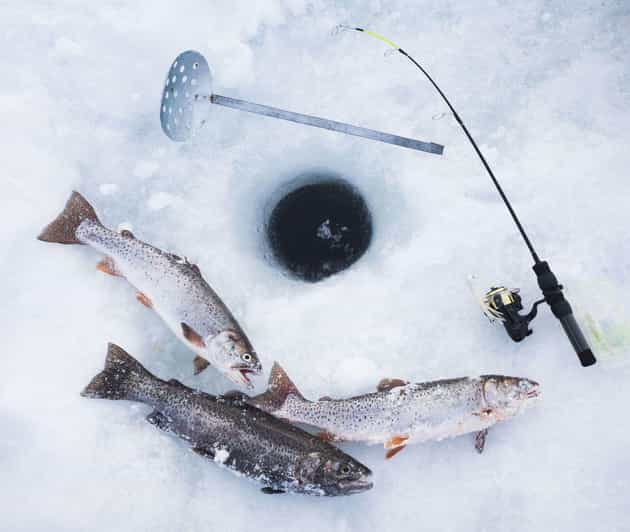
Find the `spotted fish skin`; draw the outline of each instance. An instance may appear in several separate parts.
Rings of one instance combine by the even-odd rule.
[[[259,374],[262,368],[258,358],[249,340],[238,323],[225,304],[204,279],[198,267],[176,255],[159,249],[138,239],[129,231],[115,232],[101,224],[92,207],[83,196],[75,191],[68,201],[64,210],[39,236],[39,240],[68,244],[85,244],[104,254],[106,258],[99,265],[99,269],[110,274],[123,277],[138,290],[138,299],[144,304],[155,310],[176,336],[197,354],[196,361],[197,372],[202,371],[209,363],[235,382],[250,386],[249,374]]]
[[[538,395],[538,384],[531,380],[497,375],[490,375],[473,378],[460,378],[421,383],[404,383],[400,381],[394,386],[374,392],[345,399],[325,399],[310,401],[304,398],[277,362],[272,369],[268,391],[251,399],[250,403],[280,418],[317,427],[323,430],[331,440],[383,443],[387,448],[403,446],[408,443],[442,439],[485,430],[499,422],[515,416],[530,406]],[[398,438],[403,445],[395,444]]]
[[[188,442],[196,453],[262,485],[265,493],[294,492],[307,494],[332,496],[354,494],[372,488],[371,473],[369,469],[337,448],[302,430],[247,404],[239,393],[230,397],[218,397],[191,389],[177,381],[164,381],[153,375],[120,347],[110,343],[104,370],[94,378],[82,393],[83,397],[136,401],[150,405],[154,410],[146,419],[155,426]]]

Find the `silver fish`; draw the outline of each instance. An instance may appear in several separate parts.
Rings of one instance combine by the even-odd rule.
[[[146,306],[155,310],[176,336],[198,355],[194,359],[195,374],[199,373],[211,364],[236,383],[251,386],[249,375],[261,373],[261,364],[249,340],[226,306],[203,278],[197,266],[174,254],[163,251],[138,239],[129,231],[116,232],[104,227],[98,219],[93,208],[81,194],[73,192],[62,213],[42,231],[38,238],[42,241],[66,244],[86,244],[106,255],[96,268],[111,275],[123,277],[138,290],[137,299]]]
[[[217,397],[191,389],[176,380],[164,381],[153,375],[121,348],[113,344],[109,344],[104,370],[94,378],[82,393],[83,397],[136,401],[149,405],[155,410],[146,417],[150,423],[189,442],[194,452],[263,485],[262,491],[269,494],[287,492],[332,496],[355,494],[372,488],[371,470],[340,450],[312,435],[244,402],[245,395],[237,392],[231,396]]]
[[[539,384],[529,379],[496,375],[486,375],[475,378],[460,378],[413,384],[399,379],[385,379],[380,382],[376,392],[345,399],[332,399],[326,396],[314,402],[305,399],[279,364],[275,363],[270,374],[268,391],[250,399],[250,403],[282,419],[313,426],[324,430],[319,436],[329,441],[360,441],[370,443],[383,443],[387,451],[386,458],[391,458],[409,443],[453,437],[468,433],[476,433],[475,445],[479,453],[483,451],[487,430],[490,426],[515,416],[534,403],[539,394]]]

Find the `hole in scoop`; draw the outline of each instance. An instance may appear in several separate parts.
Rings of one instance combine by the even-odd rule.
[[[295,277],[308,282],[316,282],[342,271],[356,262],[365,252],[369,246],[372,236],[372,223],[370,211],[359,191],[345,180],[336,177],[325,176],[313,179],[284,195],[273,208],[267,224],[267,238],[272,251],[278,262]]]

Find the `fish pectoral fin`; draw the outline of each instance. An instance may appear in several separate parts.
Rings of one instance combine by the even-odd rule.
[[[405,435],[401,435],[395,436],[384,442],[384,448],[388,450],[386,454],[385,459],[390,459],[403,449],[404,449],[409,438],[409,436]]]
[[[488,432],[487,428],[480,431],[475,434],[475,449],[481,454],[483,451],[485,447],[486,440]]]
[[[106,274],[119,277],[123,277],[123,275],[117,267],[113,259],[109,256],[105,256],[102,260],[97,263],[96,269]]]
[[[335,434],[328,431],[322,431],[318,433],[317,432],[317,437],[323,441],[330,442],[337,441],[341,441],[343,440],[335,435]]]
[[[323,396],[319,398],[318,401],[330,401],[333,399],[329,396]]]
[[[377,391],[381,392],[388,391],[394,388],[407,385],[409,381],[405,381],[401,379],[393,378],[395,379],[389,378],[385,378],[380,381],[377,386]]]
[[[262,487],[260,491],[265,494],[281,494],[286,493],[286,490],[278,489],[270,487]]]
[[[213,449],[201,446],[195,446],[191,448],[193,452],[205,458],[211,459],[213,460],[215,456],[215,453]]]
[[[387,451],[385,458],[386,460],[390,459],[405,448],[407,446],[405,445],[401,445],[401,446],[393,448]]]
[[[409,436],[405,435],[401,435],[397,436],[394,436],[386,441],[384,443],[384,449],[391,449],[399,447],[404,446],[409,438]]]
[[[185,323],[181,322],[182,333],[185,338],[194,345],[201,348],[205,348],[206,345],[201,335],[196,332],[195,330]]]
[[[167,416],[161,412],[155,410],[148,415],[147,414],[146,420],[157,428],[166,432],[175,433],[174,426],[172,419]]]
[[[209,361],[202,357],[198,355],[196,355],[193,360],[194,370],[194,374],[197,375],[206,369],[210,365]]]
[[[145,306],[150,309],[154,308],[153,307],[153,304],[151,300],[145,294],[141,292],[137,292],[136,297],[137,300]]]

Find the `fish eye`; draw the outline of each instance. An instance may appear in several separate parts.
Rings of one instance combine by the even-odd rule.
[[[342,474],[346,474],[350,473],[350,467],[347,465],[343,465],[342,467],[341,465],[340,471]]]
[[[244,360],[245,362],[249,362],[253,359],[252,358],[251,354],[247,353],[245,353],[241,355],[242,360]]]

